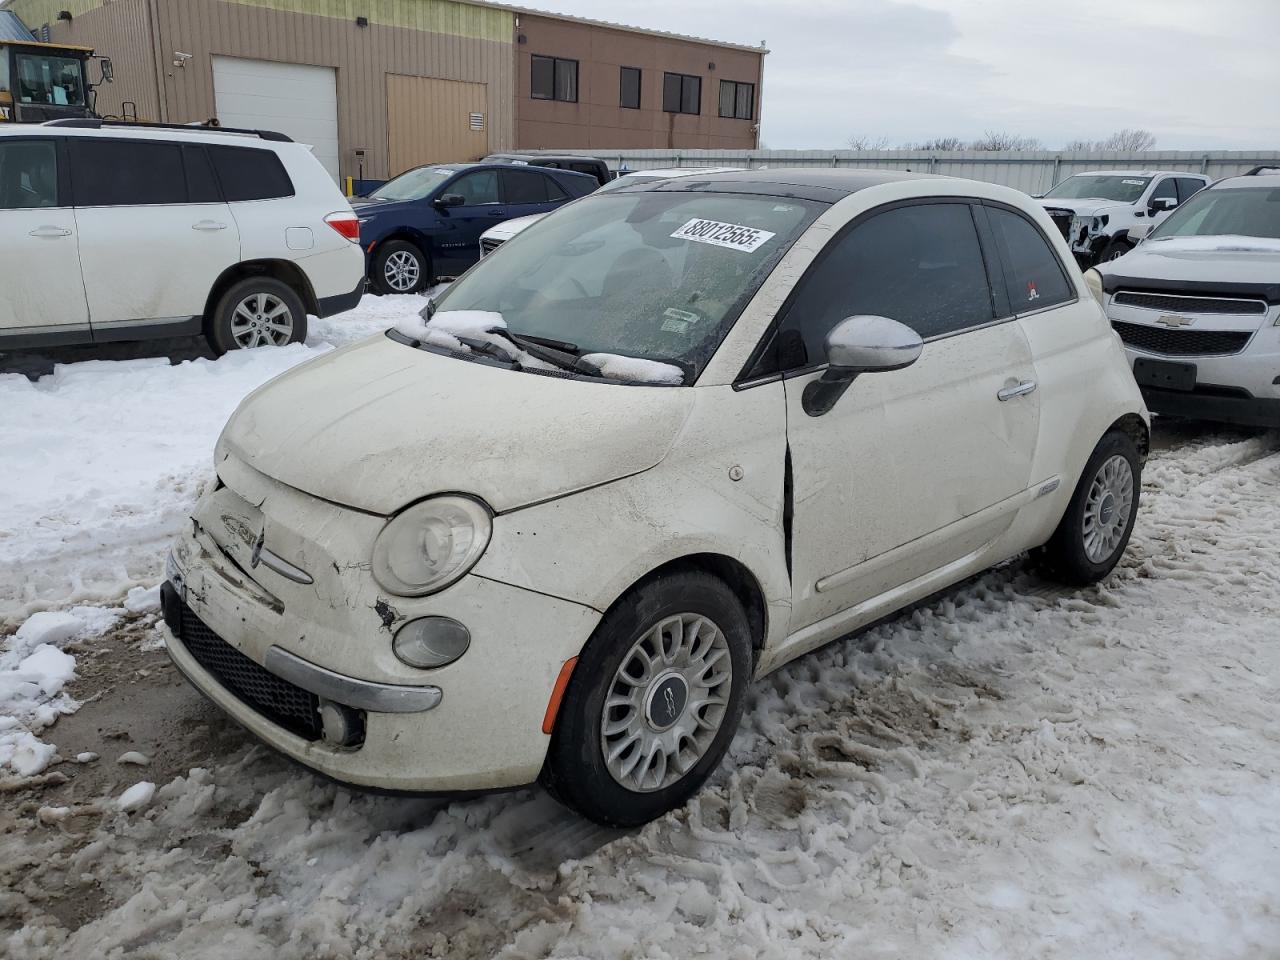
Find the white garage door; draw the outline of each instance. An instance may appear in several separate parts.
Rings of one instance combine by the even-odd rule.
[[[217,115],[223,126],[275,130],[313,147],[315,155],[337,181],[339,173],[336,73],[335,68],[213,56],[213,71]]]

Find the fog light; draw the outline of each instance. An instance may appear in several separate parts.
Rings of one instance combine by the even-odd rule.
[[[322,735],[325,742],[339,746],[355,746],[364,741],[364,723],[359,711],[345,705],[322,699],[319,706],[322,728]]]
[[[456,620],[444,617],[426,617],[406,623],[397,632],[393,641],[393,650],[398,659],[410,666],[423,669],[443,666],[454,661],[463,655],[469,647],[470,637],[468,629]]]

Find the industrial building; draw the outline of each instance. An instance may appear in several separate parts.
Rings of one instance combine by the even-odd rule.
[[[473,0],[13,0],[7,5],[40,39],[91,46],[114,61],[114,82],[99,89],[98,112],[166,122],[193,122],[216,117],[224,126],[276,129],[312,146],[332,175],[382,180],[420,163],[474,159],[491,152],[543,148],[655,148],[750,149],[758,146],[764,49],[645,30]]]

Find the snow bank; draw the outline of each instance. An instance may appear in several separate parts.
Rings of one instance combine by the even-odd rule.
[[[55,747],[40,740],[37,735],[60,715],[74,712],[79,704],[62,693],[63,687],[75,677],[75,658],[58,648],[72,641],[100,635],[116,623],[121,615],[121,611],[82,606],[63,612],[40,612],[28,619],[8,641],[0,655],[0,778],[7,772],[24,778],[40,774],[52,761],[56,753]]]

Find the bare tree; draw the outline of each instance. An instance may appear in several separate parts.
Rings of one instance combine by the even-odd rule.
[[[982,137],[969,143],[969,149],[984,151],[1027,151],[1044,149],[1042,144],[1037,138],[1020,136],[1006,131],[996,131],[988,130],[983,133]]]
[[[850,135],[847,141],[848,149],[858,151],[877,151],[889,149],[889,141],[887,137],[875,137],[863,134]]]
[[[1157,138],[1148,130],[1133,128],[1126,128],[1112,134],[1107,138],[1099,140],[1074,140],[1067,143],[1063,149],[1070,151],[1101,151],[1106,150],[1126,152],[1139,152],[1153,149]]]
[[[904,149],[924,151],[957,151],[965,149],[965,141],[959,137],[939,137],[915,143],[904,144]]]

